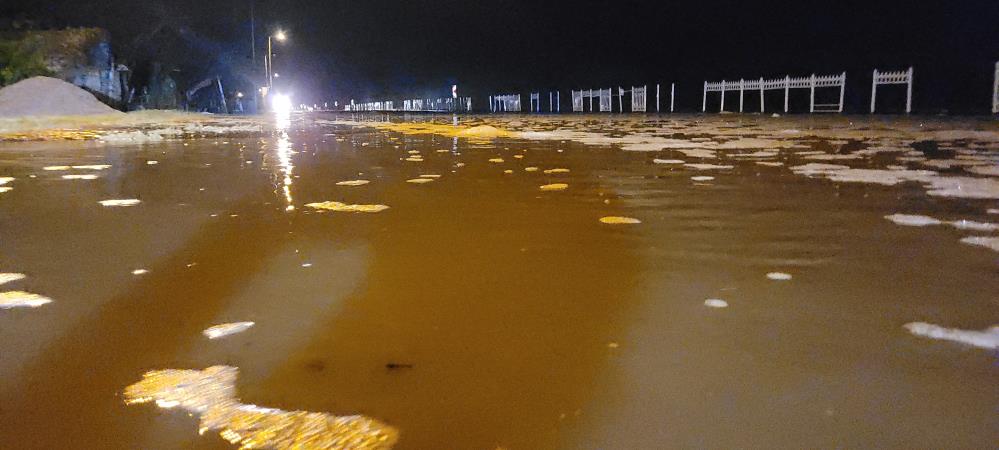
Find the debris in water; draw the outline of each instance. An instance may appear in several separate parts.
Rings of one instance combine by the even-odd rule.
[[[607,216],[599,218],[599,222],[607,224],[640,224],[641,222],[639,219],[627,217],[619,216]]]
[[[98,176],[93,174],[67,174],[61,176],[62,179],[73,180],[93,180],[98,178]]]
[[[724,300],[712,298],[713,299],[708,299],[704,301],[704,305],[708,307],[715,308],[724,308],[728,307],[728,303]]]
[[[938,225],[942,223],[941,221],[935,218],[921,215],[899,214],[888,215],[883,217],[899,225],[912,226],[921,226]]]
[[[0,292],[0,309],[9,309],[21,307],[37,307],[53,302],[50,298],[36,294],[22,291],[10,291],[6,292]]]
[[[720,169],[718,170],[727,169],[732,169],[735,167],[731,165],[720,165],[701,163],[685,163],[684,167],[690,168],[698,170],[705,170]]]
[[[129,206],[133,206],[139,204],[141,201],[137,199],[110,199],[108,200],[103,200],[98,202],[103,206],[108,207],[115,207],[120,206],[124,207]]]
[[[430,178],[412,178],[414,179],[410,179],[406,180],[407,183],[420,184],[428,183],[434,181],[434,179]]]
[[[564,183],[555,183],[551,184],[548,184],[540,186],[540,189],[544,191],[551,191],[564,190],[568,188],[568,184]]]
[[[570,172],[570,170],[566,168],[555,168],[551,169],[548,169],[543,171],[543,173],[548,174],[562,173],[566,173]]]
[[[391,362],[385,364],[386,369],[392,370],[405,369],[409,369],[413,368],[413,364],[405,363],[395,363]]]
[[[960,242],[971,245],[980,246],[988,248],[994,251],[999,252],[999,237],[973,236],[961,238]]]
[[[228,366],[214,366],[201,370],[158,370],[145,373],[142,380],[127,387],[124,392],[126,405],[154,402],[159,407],[167,409],[177,407],[200,418],[199,431],[218,430],[221,437],[241,448],[269,448],[274,449],[295,448],[376,450],[392,448],[398,438],[397,430],[374,419],[358,415],[344,416],[304,411],[289,411],[241,403],[236,396],[237,368]]]
[[[250,328],[256,324],[251,321],[244,321],[242,322],[226,323],[212,326],[204,330],[202,333],[210,339],[214,339],[242,332]]]
[[[1,285],[26,278],[26,275],[19,273],[0,273],[0,285]]]
[[[369,180],[365,180],[359,179],[358,180],[354,180],[342,181],[335,183],[336,185],[343,186],[357,186],[364,185],[369,183]]]
[[[766,274],[766,277],[771,280],[780,281],[786,281],[792,279],[792,275],[787,273],[779,272],[771,272]]]
[[[914,322],[903,325],[907,330],[914,335],[928,338],[952,341],[987,349],[999,349],[999,325],[993,326],[981,331],[956,329],[942,327],[938,325],[922,322]]]
[[[315,209],[345,212],[366,212],[371,213],[380,212],[390,208],[386,205],[374,204],[348,204],[332,201],[323,201],[325,202],[309,203],[304,205]]]

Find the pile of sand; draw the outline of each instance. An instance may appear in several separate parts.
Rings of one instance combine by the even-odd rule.
[[[90,115],[109,114],[120,114],[120,112],[102,103],[90,93],[74,85],[55,78],[38,76],[23,80],[0,89],[0,117],[51,116]]]

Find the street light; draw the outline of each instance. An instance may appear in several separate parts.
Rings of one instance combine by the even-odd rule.
[[[273,69],[272,56],[272,39],[276,39],[280,42],[284,42],[287,38],[286,33],[282,30],[275,31],[275,33],[268,35],[268,41],[267,54],[265,58],[265,69],[267,84],[270,89],[273,85],[273,77],[272,73]]]

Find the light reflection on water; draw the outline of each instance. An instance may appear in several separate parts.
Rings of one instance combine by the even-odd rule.
[[[292,144],[288,134],[291,123],[291,112],[287,110],[282,110],[275,113],[275,124],[279,135],[277,139],[276,150],[279,161],[279,167],[283,176],[282,183],[282,190],[285,202],[285,211],[291,211],[295,210],[292,188],[293,181],[292,177],[294,166],[292,163],[292,154],[295,153],[292,149]]]

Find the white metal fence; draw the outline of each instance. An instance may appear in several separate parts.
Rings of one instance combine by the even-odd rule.
[[[759,92],[760,102],[760,113],[765,112],[765,90],[784,90],[784,113],[788,112],[789,106],[789,89],[810,89],[810,95],[809,112],[842,112],[844,99],[846,72],[837,75],[827,75],[817,76],[813,74],[806,77],[795,77],[785,76],[784,78],[768,79],[762,78],[750,80],[741,79],[737,81],[724,80],[717,82],[704,82],[702,102],[702,112],[706,111],[708,92],[721,92],[720,111],[725,111],[725,95],[727,91],[737,91],[739,95],[739,112],[744,112],[744,96],[746,91],[754,91]],[[838,103],[819,104],[815,103],[815,88],[838,87],[840,91]]]
[[[993,96],[992,103],[992,113],[999,113],[999,61],[997,61],[995,65],[994,82]]]
[[[906,70],[891,72],[880,72],[874,68],[872,83],[870,112],[875,113],[877,85],[904,84],[907,86],[905,113],[911,113],[912,88],[913,74],[913,68],[911,66]]]

